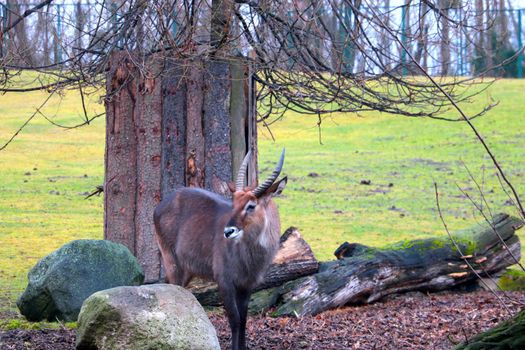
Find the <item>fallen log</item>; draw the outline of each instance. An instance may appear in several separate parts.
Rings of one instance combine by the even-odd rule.
[[[317,272],[319,267],[319,263],[315,257],[310,247],[302,237],[298,229],[290,226],[280,238],[280,247],[278,252],[274,259],[272,264],[267,272],[263,282],[257,289],[264,289],[280,285],[288,281],[296,279],[300,277],[312,274]]]
[[[281,286],[261,291],[253,295],[250,307],[251,312],[259,312],[271,307],[275,308],[273,315],[293,315],[297,316],[312,315],[348,304],[372,303],[390,294],[414,290],[427,291],[443,290],[477,278],[476,274],[483,275],[494,272],[515,264],[521,253],[520,240],[514,233],[522,224],[521,220],[499,213],[491,224],[477,225],[471,229],[453,234],[461,252],[460,254],[448,237],[421,239],[401,242],[382,248],[374,248],[358,244],[344,244],[335,251],[339,260],[321,263],[318,273],[288,282]],[[505,243],[500,242],[499,235]]]
[[[257,290],[274,287],[303,276],[310,275],[317,272],[319,267],[319,263],[316,259],[310,247],[301,236],[299,231],[294,227],[289,227],[280,238],[280,248],[262,283],[258,286]],[[196,297],[202,305],[211,306],[217,306],[221,305],[216,283],[206,282],[197,279],[190,284],[188,288]]]

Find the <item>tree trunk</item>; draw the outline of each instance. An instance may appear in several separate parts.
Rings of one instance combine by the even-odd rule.
[[[125,245],[136,255],[144,270],[147,282],[157,282],[162,276],[159,254],[154,235],[153,210],[162,197],[181,186],[202,187],[227,196],[227,183],[231,181],[237,169],[232,164],[232,159],[242,159],[247,148],[256,146],[256,130],[254,109],[247,104],[253,103],[249,89],[253,89],[250,67],[245,62],[232,60],[198,61],[167,60],[163,57],[152,56],[141,70],[132,63],[138,61],[125,52],[117,52],[112,55],[107,76],[106,115],[107,121],[106,146],[105,201],[105,238]],[[249,173],[251,178],[257,177],[256,160],[250,164]],[[231,148],[232,140],[238,146]]]
[[[484,13],[484,9],[483,0],[476,0],[475,4],[476,8],[475,13],[475,17],[476,21],[475,44],[473,52],[474,55],[472,60],[473,66],[473,70],[474,74],[478,74],[484,70],[486,63],[486,53],[484,47],[484,35],[485,37],[484,28],[484,19],[483,21]]]
[[[381,28],[380,35],[381,50],[388,53],[388,57],[393,56],[391,45],[390,46],[391,40],[389,34],[385,28],[390,28],[390,14],[389,10],[390,6],[390,0],[385,0],[383,4],[380,0],[380,3],[375,5],[379,6],[383,5],[387,10],[381,10],[385,15],[383,18],[384,26],[385,27]],[[390,58],[386,58],[384,63],[386,72],[390,73],[392,66]]]
[[[355,0],[352,9],[347,16],[350,17],[351,12],[353,19],[351,33],[349,33],[352,39],[346,42],[347,47],[344,49],[349,50],[349,57],[345,57],[345,59],[349,59],[350,62],[347,62],[348,68],[347,72],[352,73],[354,69],[356,62],[360,64],[365,64],[365,60],[363,57],[359,60],[357,60],[357,50],[356,46],[358,41],[361,36],[360,33],[361,27],[358,21],[360,20],[359,15],[362,0]],[[358,68],[359,73],[360,72],[364,71],[365,67]],[[348,17],[348,22],[350,19]]]
[[[331,15],[327,13],[325,14],[326,22],[328,26],[331,38],[331,48],[330,52],[331,64],[332,69],[339,71],[341,67],[342,58],[343,42],[344,42],[341,37],[341,24],[335,15]],[[334,6],[342,6],[338,1],[334,1],[331,5],[331,11],[334,11]]]
[[[414,57],[415,61],[419,63],[426,72],[427,68],[428,46],[428,25],[426,22],[427,4],[423,3],[419,3],[419,16],[418,27],[417,34],[418,32],[417,40],[417,44]],[[416,70],[416,74],[420,75],[422,73]]]
[[[441,76],[448,76],[450,73],[450,32],[450,26],[449,22],[445,17],[441,17],[441,22],[442,30],[440,46],[441,58]],[[449,16],[448,6],[440,9],[443,13],[443,16]]]
[[[85,26],[86,20],[85,15],[83,9],[82,10],[83,5],[81,0],[77,0],[75,7],[76,33],[75,44],[77,48],[78,51],[81,51],[83,46],[82,43],[82,39],[85,34]]]
[[[518,219],[500,213],[495,219],[492,226],[477,226],[470,230],[453,235],[461,248],[461,255],[447,237],[433,238],[401,242],[381,249],[373,248],[358,244],[344,244],[335,252],[340,260],[321,263],[318,273],[288,282],[281,286],[259,292],[254,295],[257,305],[252,305],[252,311],[257,312],[270,307],[275,307],[274,315],[289,315],[294,316],[314,315],[326,310],[349,304],[374,302],[390,294],[415,290],[430,291],[444,290],[477,278],[476,274],[469,268],[467,262],[481,275],[495,272],[516,263],[515,258],[519,260],[521,250],[519,239],[514,232],[523,223]],[[514,258],[513,259],[494,232],[498,232],[507,245]]]
[[[484,39],[485,69],[493,66],[494,62],[493,57],[494,53],[493,49],[494,39],[494,34],[495,34],[493,26],[491,24],[494,20],[494,9],[491,5],[491,0],[486,0],[485,3],[484,15],[485,19],[483,20],[487,23],[485,31],[481,34],[484,34]],[[494,74],[494,72],[490,70],[489,74],[490,76]]]
[[[14,35],[13,39],[15,40],[17,49],[17,55],[16,60],[17,64],[24,66],[31,66],[34,64],[34,60],[33,55],[35,50],[33,46],[30,42],[28,36],[28,28],[27,23],[24,19],[14,27]],[[11,2],[12,20],[14,21],[21,17],[28,5],[17,1]]]
[[[510,29],[508,23],[509,21],[507,17],[509,13],[512,14],[512,12],[507,12],[505,5],[505,0],[498,0],[498,9],[497,13],[498,23],[498,40],[501,46],[504,48],[511,46],[509,42],[510,33]]]
[[[223,57],[226,55],[231,54],[231,47],[227,47],[232,44],[229,42],[232,38],[230,35],[230,31],[234,6],[233,0],[211,0],[211,20],[210,43],[212,49],[211,54],[219,57]]]

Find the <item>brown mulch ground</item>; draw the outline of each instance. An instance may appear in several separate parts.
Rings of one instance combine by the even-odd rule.
[[[447,293],[426,295],[421,293],[406,294],[367,306],[349,307],[323,313],[314,317],[292,318],[274,318],[259,316],[249,318],[247,335],[249,349],[450,349],[457,343],[493,326],[509,317],[508,313],[498,302],[495,296],[487,292]],[[37,349],[44,350],[74,349],[75,330],[45,330],[37,331],[15,330],[0,333],[0,349],[7,350]],[[226,350],[229,346],[229,329],[226,318],[222,315],[211,312],[210,319],[216,328],[222,348]],[[525,307],[525,293],[507,293],[506,304],[513,313]]]

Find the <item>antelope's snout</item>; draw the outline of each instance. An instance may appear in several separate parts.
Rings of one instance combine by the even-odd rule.
[[[224,234],[225,238],[232,239],[240,236],[243,234],[243,230],[235,226],[228,226],[224,228]]]

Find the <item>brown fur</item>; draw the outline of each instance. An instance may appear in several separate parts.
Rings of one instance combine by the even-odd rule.
[[[249,298],[252,291],[263,278],[278,249],[280,230],[280,222],[277,208],[271,197],[281,191],[286,183],[286,178],[273,184],[259,199],[254,196],[250,187],[233,193],[233,201],[227,200],[211,192],[194,188],[182,188],[177,190],[161,202],[155,210],[154,217],[156,235],[166,272],[166,276],[169,283],[186,286],[194,276],[216,281],[229,319],[232,332],[232,349],[245,349],[245,328]],[[237,237],[225,238],[225,227],[235,227],[244,232]],[[248,203],[255,204],[253,210],[245,210]]]

